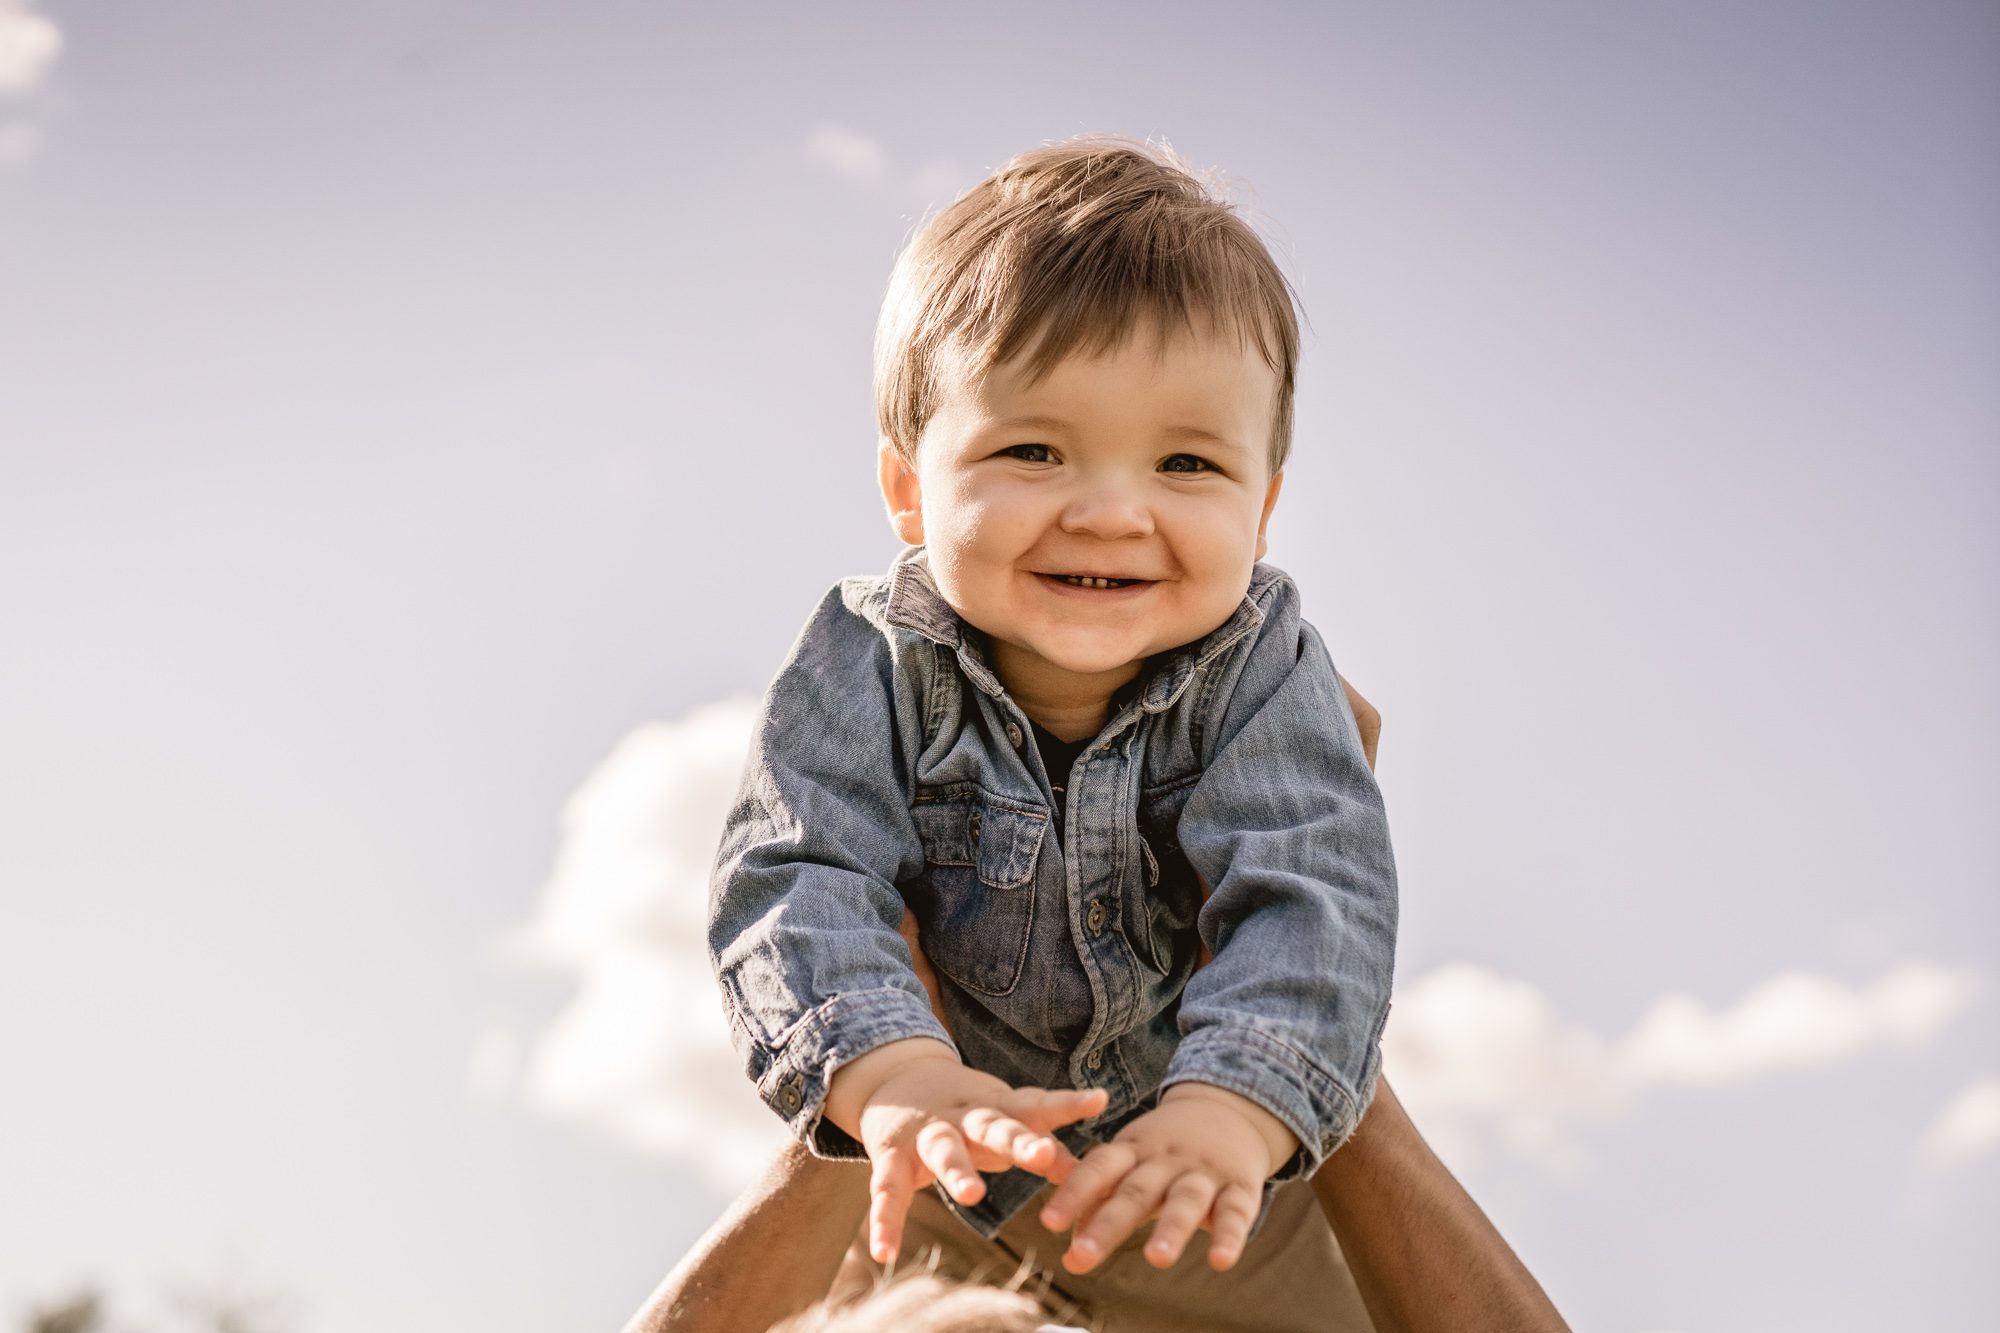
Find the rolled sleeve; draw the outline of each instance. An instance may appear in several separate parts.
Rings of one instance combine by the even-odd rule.
[[[1215,701],[1211,757],[1180,819],[1179,840],[1196,870],[1212,888],[1197,923],[1213,958],[1186,986],[1178,1019],[1182,1037],[1163,1085],[1190,1080],[1216,1084],[1251,1099],[1282,1120],[1300,1140],[1300,1149],[1277,1178],[1309,1174],[1352,1133],[1372,1096],[1393,975],[1397,888],[1384,806],[1330,658],[1316,631],[1300,617],[1295,587],[1286,578],[1270,589],[1259,633],[1209,684]]]
[[[760,1096],[818,1156],[835,1159],[859,1159],[867,1155],[857,1140],[824,1118],[825,1101],[833,1073],[851,1060],[889,1042],[916,1037],[934,1038],[958,1049],[925,1000],[899,988],[840,994],[808,1013],[771,1053],[757,1087]]]
[[[829,1080],[841,1065],[891,1041],[919,1035],[952,1042],[935,1016],[898,926],[905,908],[896,884],[922,865],[921,845],[910,819],[902,755],[911,741],[899,729],[895,674],[885,638],[845,608],[836,588],[810,619],[764,698],[742,780],[719,846],[709,889],[708,943],[734,1043],[763,1099],[817,1154],[836,1158],[863,1155],[853,1139],[822,1119]]]
[[[1310,1056],[1279,1037],[1253,1027],[1212,1024],[1189,1033],[1178,1048],[1162,1088],[1187,1080],[1222,1087],[1259,1104],[1282,1121],[1302,1145],[1271,1179],[1279,1183],[1310,1173],[1352,1134],[1367,1106],[1339,1078],[1318,1066]],[[1371,1092],[1379,1063],[1379,1048],[1371,1043],[1367,1067],[1356,1082]]]

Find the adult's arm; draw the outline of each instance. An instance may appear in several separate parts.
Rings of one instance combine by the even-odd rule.
[[[1429,1148],[1384,1077],[1355,1135],[1326,1161],[1312,1179],[1316,1196],[1342,1247],[1378,1333],[1568,1333],[1568,1327],[1538,1283],[1473,1200]]]
[[[803,1144],[794,1140],[783,1145],[762,1179],[739,1198],[662,1281],[622,1333],[753,1333],[808,1308],[825,1296],[869,1207],[867,1163],[814,1158]]]

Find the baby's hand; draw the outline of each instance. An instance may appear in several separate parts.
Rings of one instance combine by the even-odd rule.
[[[1062,1182],[1041,1211],[1042,1224],[1055,1232],[1080,1224],[1062,1263],[1072,1273],[1088,1272],[1150,1217],[1160,1217],[1144,1252],[1149,1263],[1162,1269],[1177,1262],[1197,1228],[1211,1231],[1208,1259],[1212,1268],[1225,1271],[1237,1261],[1259,1209],[1263,1182],[1291,1155],[1298,1142],[1273,1115],[1248,1099],[1210,1084],[1184,1083],[1170,1087],[1154,1110],[1133,1121],[1110,1142],[1092,1150]]]
[[[858,1108],[854,1133],[871,1157],[870,1254],[879,1263],[891,1263],[899,1252],[905,1215],[915,1190],[937,1179],[960,1204],[976,1204],[986,1188],[978,1172],[1018,1167],[1061,1181],[1077,1164],[1072,1154],[1048,1133],[1056,1127],[1102,1113],[1107,1098],[1104,1090],[1066,1091],[1011,1087],[999,1078],[966,1068],[942,1042],[917,1039],[882,1046],[835,1072],[827,1113],[842,1124],[840,1110]]]

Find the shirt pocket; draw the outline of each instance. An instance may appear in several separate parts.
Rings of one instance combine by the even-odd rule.
[[[902,886],[906,901],[918,920],[923,952],[935,969],[968,990],[991,996],[1009,995],[1020,979],[1026,957],[1034,910],[1036,869],[1048,819],[1044,810],[1001,801],[977,791],[920,800],[910,812],[923,846],[926,865],[918,881]]]
[[[1141,798],[1136,830],[1140,881],[1137,891],[1126,894],[1128,935],[1138,943],[1141,953],[1161,975],[1170,977],[1193,959],[1199,946],[1195,924],[1202,900],[1197,876],[1176,837],[1180,814],[1193,790],[1192,778]]]

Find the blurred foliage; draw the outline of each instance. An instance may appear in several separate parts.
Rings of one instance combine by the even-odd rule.
[[[26,1333],[103,1333],[102,1300],[97,1292],[86,1290],[53,1306],[31,1311],[25,1329]]]
[[[280,1298],[250,1297],[216,1290],[182,1289],[171,1294],[176,1316],[160,1324],[145,1324],[111,1316],[102,1290],[86,1287],[52,1304],[30,1308],[22,1333],[285,1333],[291,1321],[284,1317]]]

